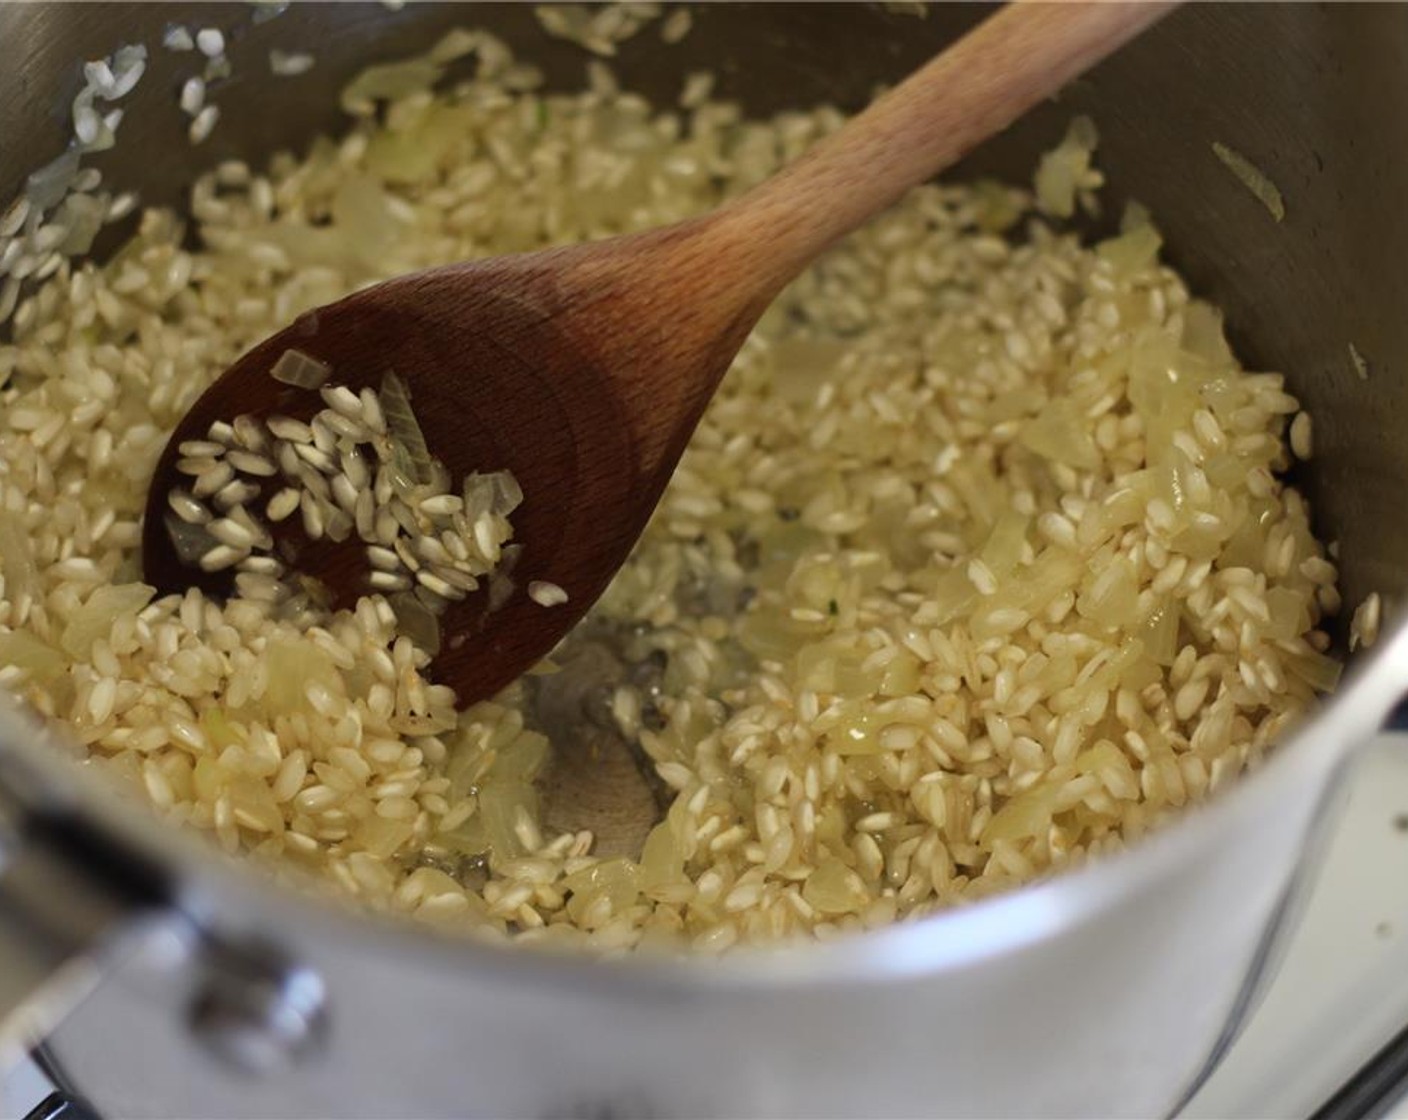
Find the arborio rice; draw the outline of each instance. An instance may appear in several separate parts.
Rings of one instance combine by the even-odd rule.
[[[1252,765],[1340,671],[1318,622],[1338,607],[1335,569],[1309,531],[1305,499],[1278,480],[1297,403],[1278,374],[1242,372],[1224,340],[1219,317],[1160,262],[1157,229],[1134,215],[1122,237],[1087,246],[1038,217],[1026,192],[990,184],[924,187],[825,258],[787,291],[742,350],[634,556],[556,663],[461,715],[379,596],[318,626],[278,619],[264,600],[159,597],[140,584],[139,517],[151,469],[173,423],[232,358],[306,309],[409,268],[652,227],[697,213],[759,181],[841,122],[827,107],[753,123],[724,102],[658,113],[595,64],[588,93],[548,96],[495,39],[459,33],[428,63],[382,69],[343,100],[358,116],[348,135],[256,171],[234,162],[203,176],[191,192],[192,236],[172,213],[146,211],[132,240],[105,265],[63,263],[20,299],[0,368],[8,378],[0,420],[0,678],[171,817],[213,833],[224,849],[293,861],[368,903],[488,934],[610,948],[687,944],[703,950],[875,926],[1002,890],[1122,844]],[[576,723],[635,747],[666,810],[636,859],[584,831],[556,832],[539,796],[555,765],[540,710],[590,653],[607,668]],[[1061,212],[1098,184],[1083,124],[1038,181],[1045,208]],[[449,56],[474,51],[479,77],[442,97],[423,92]]]

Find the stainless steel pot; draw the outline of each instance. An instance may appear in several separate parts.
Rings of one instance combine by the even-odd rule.
[[[669,965],[641,960],[600,964],[495,950],[340,912],[231,866],[75,773],[17,713],[0,712],[0,1009],[9,1042],[52,1030],[55,1050],[80,1087],[108,1114],[186,1116],[1154,1115],[1171,1111],[1216,1059],[1267,971],[1328,792],[1356,748],[1384,719],[1408,683],[1408,632],[1394,632],[1352,672],[1339,694],[1254,776],[1126,853],[1022,891],[846,943]],[[1305,480],[1324,536],[1341,541],[1345,602],[1399,590],[1408,567],[1408,522],[1400,508],[1408,445],[1396,431],[1408,418],[1408,226],[1397,213],[1407,192],[1408,7],[1190,6],[972,158],[967,168],[1024,177],[1073,111],[1092,111],[1102,127],[1101,160],[1117,192],[1148,204],[1193,286],[1225,307],[1234,341],[1253,367],[1284,369],[1316,418],[1318,459]],[[60,152],[81,62],[136,39],[155,47],[168,20],[223,27],[236,71],[222,99],[224,122],[204,148],[182,141],[176,57],[156,48],[115,150],[98,161],[113,182],[177,204],[198,167],[227,156],[256,160],[340,125],[332,91],[366,62],[422,47],[453,22],[491,26],[563,86],[581,81],[581,55],[538,34],[527,6],[413,6],[397,12],[361,4],[304,6],[256,26],[246,5],[0,6],[0,198],[9,198],[29,169]],[[704,5],[687,44],[666,53],[647,34],[621,52],[625,83],[667,99],[692,67],[720,70],[722,91],[758,113],[825,100],[856,108],[877,81],[896,79],[982,13],[970,7],[933,8],[926,19],[851,5]],[[1288,212],[1279,226],[1211,153],[1213,139],[1241,150],[1281,186]],[[265,80],[269,46],[316,48],[318,67],[295,82]],[[1355,376],[1349,343],[1369,359],[1369,380]]]

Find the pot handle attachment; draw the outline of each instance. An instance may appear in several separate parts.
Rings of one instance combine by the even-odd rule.
[[[38,810],[0,785],[0,971],[0,1069],[7,1065],[13,1054],[37,1042],[98,983],[105,963],[132,950],[161,931],[178,934],[187,924],[172,905],[169,877],[63,810]]]
[[[60,1091],[56,1091],[47,1097],[26,1116],[24,1120],[98,1120],[97,1115],[81,1100],[69,1096]]]

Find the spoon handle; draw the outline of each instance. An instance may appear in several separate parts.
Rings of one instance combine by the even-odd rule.
[[[753,190],[724,211],[714,233],[724,235],[760,284],[766,279],[775,293],[829,245],[899,199],[908,189],[933,177],[1140,32],[1177,4],[1169,0],[1139,0],[1135,2],[1011,3],[997,12],[785,170]]]

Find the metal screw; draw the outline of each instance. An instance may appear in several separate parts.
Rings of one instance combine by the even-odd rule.
[[[264,1076],[283,1071],[318,1050],[325,1040],[327,1028],[326,990],[320,975],[306,967],[286,961],[279,952],[263,944],[230,945],[209,945],[206,958],[207,975],[190,1008],[190,1028],[197,1039],[217,1058],[245,1074]]]

